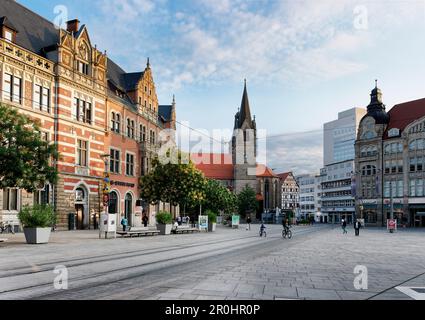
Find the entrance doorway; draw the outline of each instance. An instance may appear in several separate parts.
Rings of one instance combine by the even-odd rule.
[[[132,226],[133,202],[133,198],[131,194],[129,193],[127,193],[125,197],[125,203],[124,210],[125,208],[124,214],[128,222],[128,226]]]
[[[85,187],[81,186],[75,190],[75,218],[76,228],[77,230],[81,230],[88,229],[89,227],[89,222],[88,199],[88,193]]]
[[[414,209],[412,210],[411,211],[411,225],[414,227],[425,227],[425,210],[423,209]]]
[[[76,216],[76,229],[79,230],[84,230],[84,222],[85,218],[84,205],[80,204],[76,204],[75,206]]]

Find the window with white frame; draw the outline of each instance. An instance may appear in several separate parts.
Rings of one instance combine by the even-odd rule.
[[[21,104],[22,102],[22,79],[16,76],[6,73],[5,72],[4,85],[4,90],[3,88],[4,93],[3,98],[6,100],[17,103]]]
[[[130,119],[131,118],[127,118],[127,137],[134,139],[135,123],[135,121]]]
[[[40,111],[44,111],[50,113],[50,89],[36,84],[34,90],[34,102],[35,108],[39,109]]]
[[[120,133],[121,119],[120,114],[118,113],[112,112],[111,115],[111,131],[113,131],[117,133]]]
[[[89,124],[91,124],[92,120],[92,104],[89,102],[79,98],[74,98],[73,113],[75,120]]]
[[[140,142],[145,142],[146,140],[146,126],[145,126],[141,124],[140,127]]]
[[[77,140],[77,165],[84,167],[87,167],[88,165],[88,142],[83,140]]]
[[[5,30],[4,35],[5,35],[5,39],[9,42],[12,42],[13,40],[13,33],[11,31],[7,30]]]
[[[127,153],[126,156],[126,175],[130,176],[134,176],[134,155],[132,154]]]
[[[120,151],[115,149],[110,148],[110,172],[118,174],[120,173]]]
[[[80,73],[87,75],[89,75],[89,66],[88,64],[78,60],[77,63],[77,68]]]
[[[45,184],[44,188],[35,192],[34,193],[34,204],[46,205],[51,203],[51,201],[50,197],[52,188],[50,184]]]
[[[9,188],[5,189],[3,189],[3,210],[12,211],[18,211],[19,207],[19,189]]]

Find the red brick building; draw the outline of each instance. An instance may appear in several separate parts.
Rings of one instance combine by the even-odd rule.
[[[3,189],[0,195],[0,221],[16,221],[18,212],[23,205],[35,203],[53,204],[58,215],[60,228],[68,228],[68,213],[76,213],[76,229],[94,228],[96,216],[102,211],[102,180],[105,169],[105,155],[111,156],[106,166],[111,172],[113,194],[110,207],[114,212],[127,214],[131,224],[138,225],[137,206],[139,197],[138,188],[138,178],[149,170],[150,159],[159,146],[158,136],[161,128],[175,128],[175,105],[159,106],[149,61],[143,73],[126,73],[91,42],[88,28],[77,20],[68,21],[66,30],[56,28],[52,23],[12,0],[1,0],[0,8],[0,101],[17,109],[38,121],[43,131],[43,137],[56,145],[61,156],[55,165],[60,173],[57,185],[47,185],[34,195],[15,189]],[[154,213],[154,208],[146,208],[146,212]]]

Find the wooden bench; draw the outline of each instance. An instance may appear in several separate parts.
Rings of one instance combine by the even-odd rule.
[[[191,233],[196,232],[200,232],[200,230],[196,228],[183,227],[179,226],[180,227],[174,228],[172,229],[172,233],[176,234]]]
[[[117,231],[116,233],[122,237],[128,236],[130,238],[134,236],[138,237],[145,236],[154,236],[159,234],[160,233],[159,230],[153,229],[144,229],[146,228],[140,229],[134,228],[130,228],[130,230],[126,231]]]

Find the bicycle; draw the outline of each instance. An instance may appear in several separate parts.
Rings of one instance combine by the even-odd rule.
[[[6,222],[7,223],[0,222],[0,233],[3,234],[5,232],[13,234],[15,234],[14,229],[13,231],[13,227],[10,223]]]
[[[292,231],[290,230],[290,226],[288,227],[283,229],[282,232],[282,236],[285,240],[286,238],[291,239],[292,237]]]

